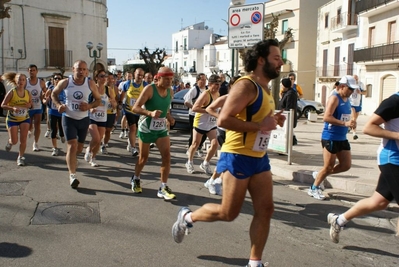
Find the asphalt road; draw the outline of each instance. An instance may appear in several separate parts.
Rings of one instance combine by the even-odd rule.
[[[152,150],[148,163],[142,174],[143,193],[138,195],[132,193],[129,182],[136,161],[126,150],[126,141],[118,138],[119,132],[112,136],[108,155],[99,155],[97,159],[100,166],[94,169],[80,157],[77,175],[81,182],[79,190],[71,190],[63,152],[57,157],[51,157],[50,140],[41,137],[39,143],[43,151],[32,152],[32,138],[28,142],[25,167],[16,167],[17,147],[13,147],[11,152],[5,152],[4,147],[7,134],[3,122],[0,126],[0,152],[0,266],[167,266],[246,266],[249,252],[249,240],[248,231],[253,212],[250,197],[246,199],[239,217],[234,222],[196,223],[190,235],[180,244],[175,244],[170,232],[180,206],[189,206],[192,210],[208,202],[220,203],[221,197],[210,195],[203,185],[207,177],[199,171],[200,158],[195,159],[196,174],[187,174],[184,165],[188,132],[178,127],[171,131],[172,147],[172,168],[168,184],[177,195],[177,200],[168,202],[157,198],[156,193],[159,186],[159,167],[160,159],[157,149]],[[315,200],[302,191],[293,189],[286,180],[275,177],[274,191],[275,209],[269,238],[263,257],[272,266],[399,266],[399,238],[395,236],[395,230],[397,213],[385,211],[351,221],[341,235],[340,244],[333,244],[329,238],[329,227],[325,219],[329,212],[344,212],[351,204],[336,200],[322,201]],[[42,136],[46,130],[42,124]],[[217,161],[212,160],[213,167]]]

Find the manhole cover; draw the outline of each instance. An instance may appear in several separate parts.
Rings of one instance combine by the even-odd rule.
[[[24,194],[25,189],[26,185],[27,187],[28,181],[17,181],[13,182],[0,182],[0,195],[7,196],[20,196]]]
[[[98,203],[39,203],[38,207],[32,220],[32,225],[59,224],[91,223],[100,223],[100,217],[99,212]]]

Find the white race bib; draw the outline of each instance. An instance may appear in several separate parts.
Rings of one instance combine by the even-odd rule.
[[[136,101],[136,99],[131,98],[130,101],[130,106],[133,107]]]
[[[166,119],[164,118],[152,118],[150,122],[150,130],[160,131],[161,130],[165,130],[166,128]]]
[[[70,110],[75,111],[80,111],[80,102],[76,101],[71,101],[69,104],[69,106]]]
[[[351,114],[342,114],[341,119],[341,121],[348,122],[346,121],[350,121],[351,117]]]
[[[252,150],[254,151],[261,152],[266,151],[270,138],[270,131],[266,132],[260,132],[260,130],[257,134]]]
[[[33,108],[34,109],[41,109],[41,103],[40,98],[32,98]]]
[[[26,108],[18,108],[18,110],[16,111],[12,111],[12,115],[19,118],[23,118],[26,117],[27,113],[28,112]]]

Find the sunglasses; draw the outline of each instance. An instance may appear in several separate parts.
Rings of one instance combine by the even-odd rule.
[[[57,77],[55,77],[54,80],[61,80],[63,78]]]
[[[102,78],[109,77],[106,75],[100,75],[97,77]]]

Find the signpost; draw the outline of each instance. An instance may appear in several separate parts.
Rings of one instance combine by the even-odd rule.
[[[264,24],[263,20],[264,12],[264,3],[255,4],[238,6],[231,6],[229,9],[229,17],[228,40],[228,44],[229,48],[237,48],[237,49],[250,47],[258,42],[263,40],[264,36]]]

